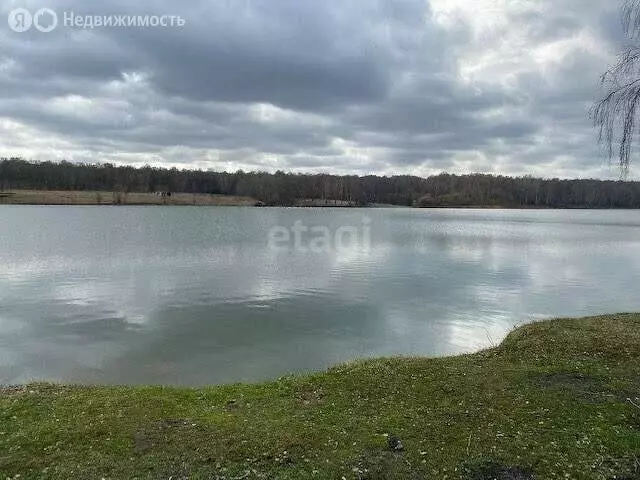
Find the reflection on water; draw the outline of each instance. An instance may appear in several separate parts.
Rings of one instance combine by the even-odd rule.
[[[378,209],[373,210],[131,207],[4,207],[0,207],[0,383],[14,383],[37,379],[80,382],[201,384],[273,378],[289,372],[313,370],[356,358],[397,355],[440,355],[472,351],[499,342],[513,325],[545,317],[640,310],[637,286],[640,275],[640,211],[506,211]],[[317,254],[269,247],[268,230],[275,225],[290,227],[297,221],[332,229],[361,223],[365,216],[371,219],[371,246],[354,245]]]

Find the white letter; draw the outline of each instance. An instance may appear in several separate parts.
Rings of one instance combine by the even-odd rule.
[[[372,250],[371,249],[371,227],[372,220],[368,217],[363,218],[363,248],[368,251]]]
[[[311,229],[312,233],[316,233],[320,234],[310,242],[310,250],[314,253],[320,253],[327,252],[331,250],[331,233],[329,228],[325,226],[318,226]]]
[[[291,230],[294,234],[294,246],[295,250],[303,253],[307,251],[302,242],[302,233],[307,232],[308,228],[301,223],[303,221],[297,220]]]
[[[73,27],[75,26],[74,17],[74,11],[68,12],[65,11],[63,17],[63,25],[66,27]]]
[[[281,226],[277,226],[269,229],[268,242],[270,249],[277,249],[281,248],[278,243],[290,243],[290,234],[289,230]]]
[[[356,227],[350,226],[344,226],[337,229],[335,237],[336,244],[336,248],[347,248],[353,244],[357,242],[358,231]],[[351,242],[345,246],[344,236],[351,236]],[[353,242],[355,238],[356,242]]]

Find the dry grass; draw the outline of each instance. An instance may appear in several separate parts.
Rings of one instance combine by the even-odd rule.
[[[0,204],[29,205],[161,205],[230,206],[254,206],[257,200],[247,197],[200,194],[174,193],[169,197],[163,197],[153,193],[134,193],[87,191],[50,191],[28,190],[0,191]]]

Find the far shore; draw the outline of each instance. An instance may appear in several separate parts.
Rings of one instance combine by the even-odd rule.
[[[252,197],[208,194],[176,193],[169,194],[160,192],[145,193],[141,192],[125,192],[73,190],[62,191],[58,190],[17,190],[0,191],[0,205],[12,205],[97,206],[121,205],[138,206],[244,206],[267,207],[265,203]],[[354,202],[335,200],[311,199],[302,199],[297,201],[293,207],[308,208],[326,207],[331,208],[354,208],[363,207],[386,208],[409,208],[404,206],[386,204],[358,205]]]
[[[160,192],[155,193],[92,191],[55,191],[33,190],[0,191],[0,204],[15,205],[140,205],[207,206],[253,206],[257,204],[257,200],[249,197],[203,194],[178,193],[164,194]]]
[[[84,191],[78,190],[62,191],[58,190],[9,190],[0,192],[0,205],[16,205],[93,206],[125,205],[132,206],[236,206],[246,207],[250,206],[263,207],[268,206],[263,202],[251,197],[226,195],[158,192],[145,193],[141,192]],[[295,207],[329,207],[354,208],[358,206],[353,202],[335,200],[305,199],[296,201]],[[392,205],[374,205],[381,207],[396,207]]]
[[[105,206],[116,205],[139,206],[186,206],[267,207],[271,206],[255,198],[242,196],[193,193],[143,192],[99,191],[75,190],[0,190],[0,205],[15,205],[88,206]],[[320,199],[299,199],[290,207],[305,208],[417,208],[430,210],[445,209],[482,209],[497,210],[501,209],[518,210],[560,210],[564,209],[579,210],[602,210],[607,208],[571,207],[559,207],[555,208],[523,205],[462,205],[448,204],[421,206],[416,206],[375,203],[364,205],[351,201]]]

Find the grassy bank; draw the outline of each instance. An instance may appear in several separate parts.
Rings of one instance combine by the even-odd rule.
[[[256,204],[256,200],[248,197],[200,194],[174,193],[169,197],[164,197],[155,193],[136,193],[88,191],[53,191],[31,190],[0,191],[0,204],[21,205],[185,205],[208,206],[252,206]]]
[[[640,313],[593,318],[559,320],[526,326],[514,331],[500,347],[473,355],[439,359],[382,359],[339,366],[323,373],[302,377],[287,377],[271,383],[191,389],[164,388],[84,387],[37,385],[2,390],[0,394],[0,478],[184,478],[251,479],[255,478],[372,479],[380,478],[417,479],[640,479],[640,409],[630,402],[640,403]]]

